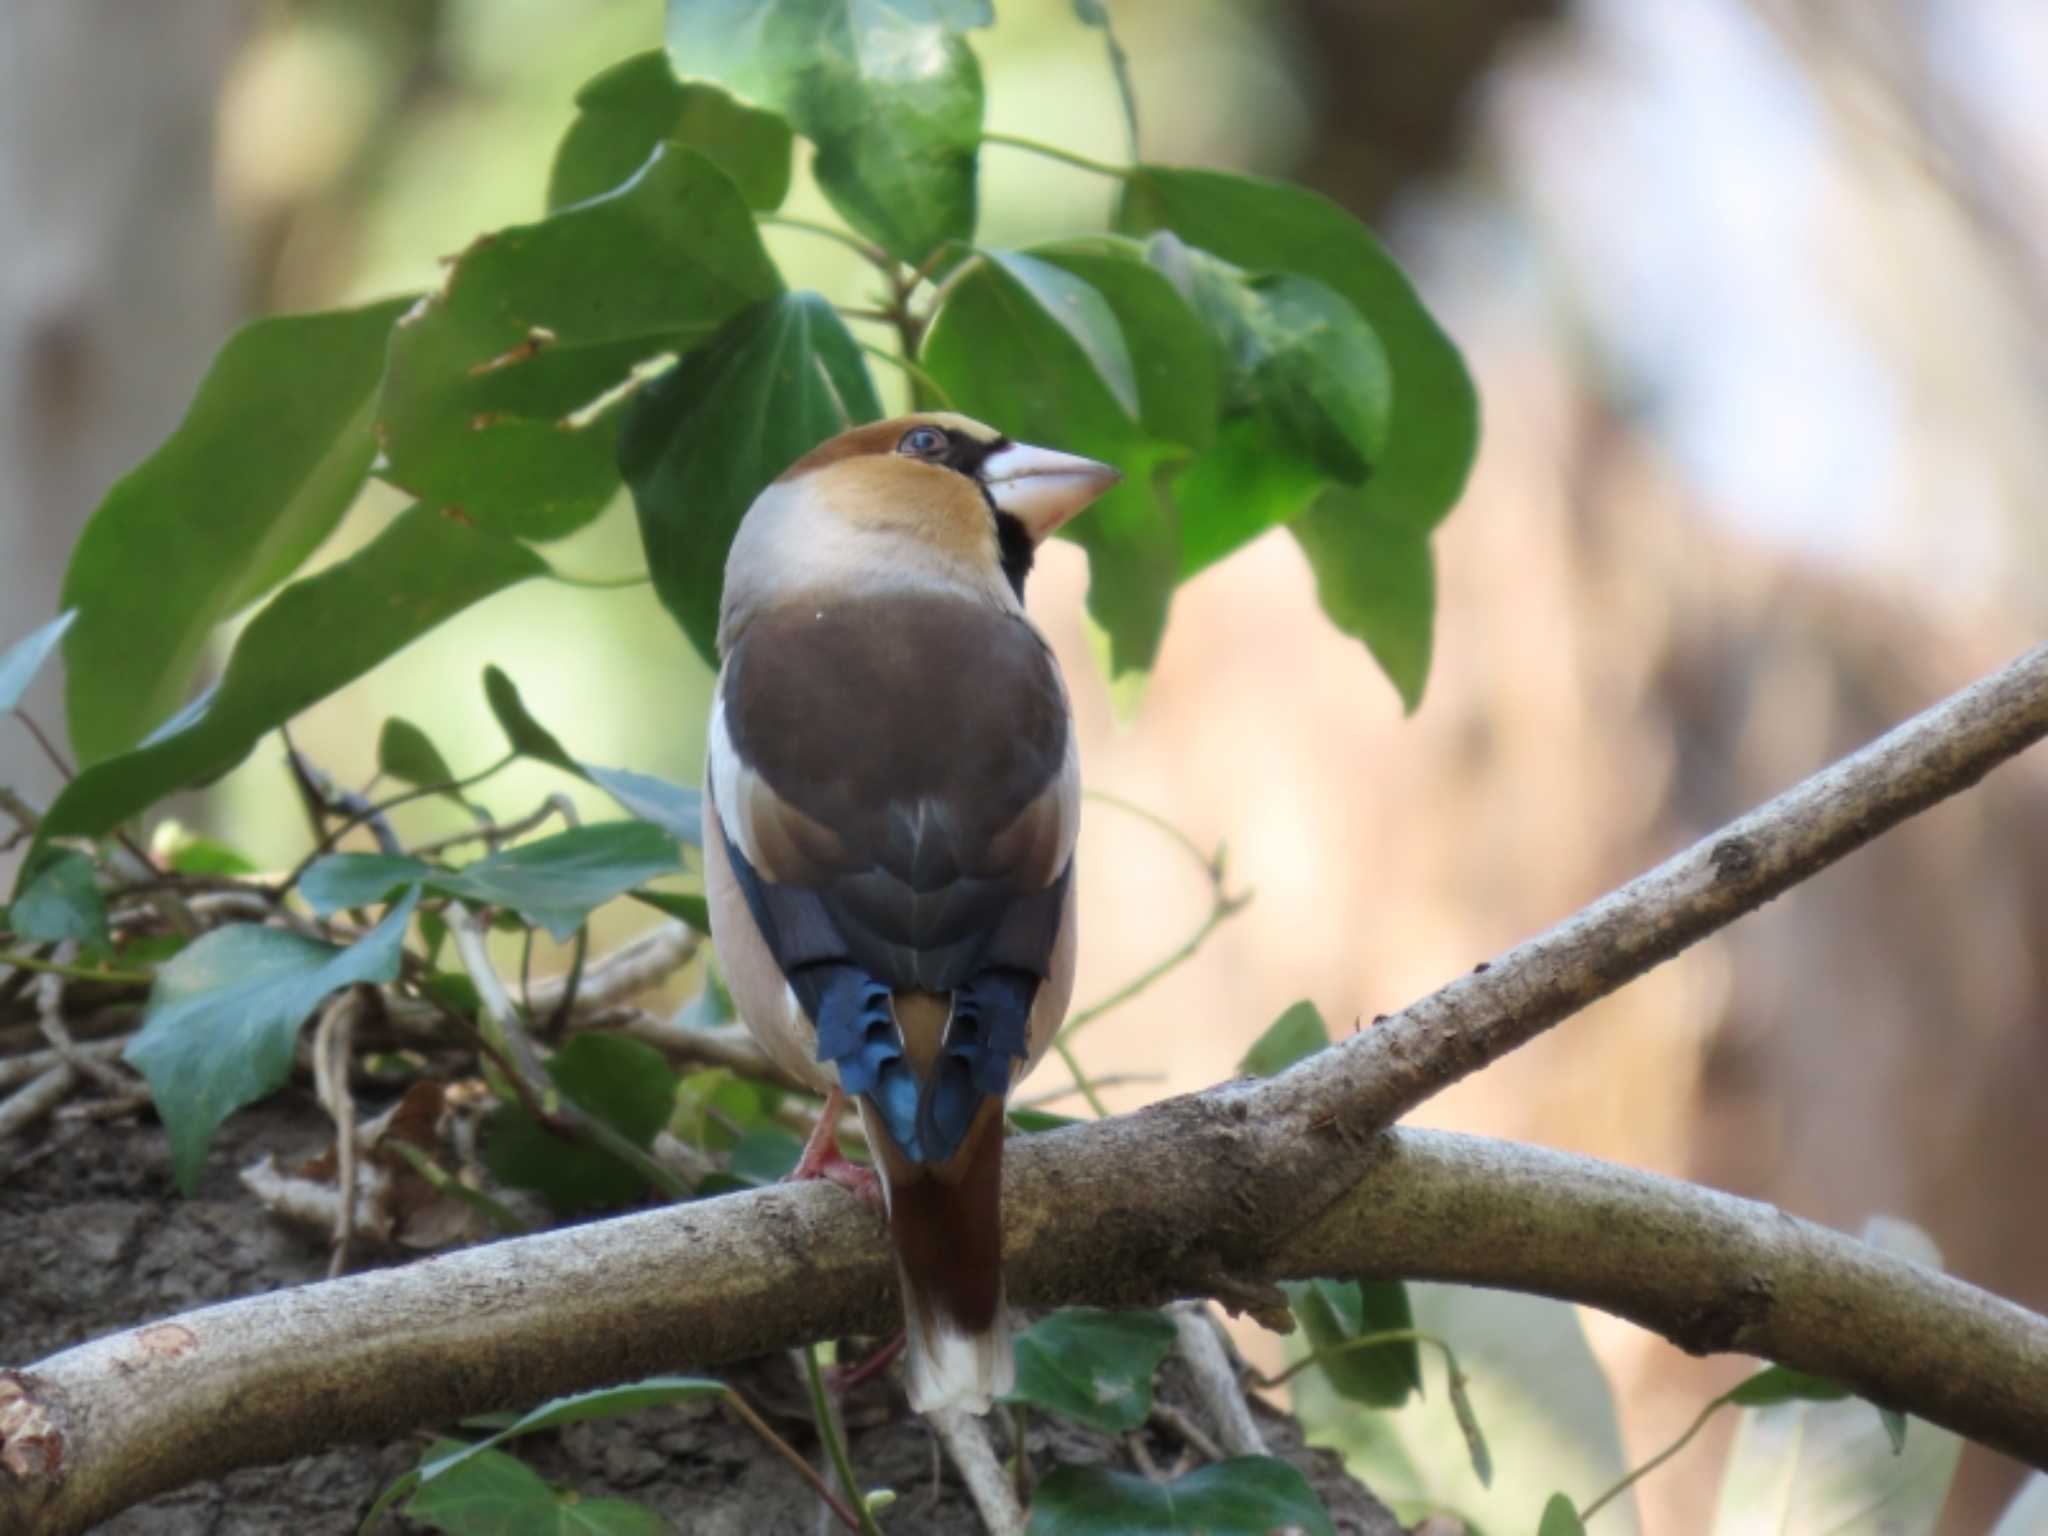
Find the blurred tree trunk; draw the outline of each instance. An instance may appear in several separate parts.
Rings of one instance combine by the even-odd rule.
[[[54,615],[69,548],[106,486],[173,427],[207,360],[238,311],[238,266],[213,199],[215,102],[244,20],[242,0],[182,0],[176,5],[137,5],[128,0],[9,0],[0,7],[0,551],[0,647]],[[45,803],[58,779],[24,730],[0,729],[0,778]],[[51,675],[40,680],[25,705],[54,736],[63,725],[61,687]],[[0,857],[0,878],[12,878],[10,857]]]

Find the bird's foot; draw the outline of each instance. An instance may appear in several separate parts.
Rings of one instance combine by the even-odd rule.
[[[783,1182],[825,1179],[854,1194],[875,1211],[886,1218],[887,1210],[881,1187],[880,1176],[874,1168],[854,1162],[845,1156],[838,1145],[838,1129],[844,1105],[844,1095],[835,1088],[829,1095],[817,1123],[797,1162]]]

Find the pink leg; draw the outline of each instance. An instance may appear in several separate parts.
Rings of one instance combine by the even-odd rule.
[[[845,1105],[845,1094],[835,1086],[829,1093],[817,1124],[805,1146],[797,1164],[785,1178],[784,1183],[824,1178],[855,1194],[879,1214],[887,1215],[879,1175],[873,1168],[853,1162],[842,1153],[838,1144],[838,1129]]]

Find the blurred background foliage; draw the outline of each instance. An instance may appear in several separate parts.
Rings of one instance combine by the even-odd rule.
[[[1119,1107],[1219,1079],[1289,1001],[1311,996],[1340,1031],[1434,987],[2020,648],[2048,609],[2040,509],[2048,290],[2048,144],[2037,96],[2048,65],[2048,13],[2030,0],[1117,0],[1150,158],[1286,174],[1312,183],[1384,230],[1478,374],[1487,420],[1473,489],[1440,535],[1436,667],[1412,722],[1362,650],[1323,621],[1294,543],[1271,536],[1184,589],[1141,707],[1121,724],[1084,636],[1080,552],[1053,550],[1032,599],[1073,681],[1088,781],[1228,846],[1256,901],[1185,968],[1089,1041],[1091,1070],[1165,1072],[1107,1092]],[[170,428],[217,341],[239,315],[334,305],[423,287],[480,230],[535,216],[577,83],[661,37],[660,0],[201,0],[155,9],[108,0],[17,0],[0,21],[0,635],[46,619],[70,541],[107,483]],[[1531,1138],[1717,1184],[1849,1229],[1884,1211],[1928,1229],[1955,1273],[2048,1308],[2048,1242],[2039,1171],[2048,1155],[2048,771],[2025,761],[1427,1107],[1422,1120]],[[465,615],[304,720],[298,743],[343,780],[366,778],[387,713],[422,721],[466,772],[498,750],[477,677],[494,660],[581,753],[688,781],[699,771],[708,675],[646,587],[604,593],[531,582]],[[1076,26],[1068,0],[1003,0],[981,52],[991,126],[1120,159],[1124,132],[1099,35]],[[1081,996],[1101,992],[1192,929],[1207,898],[1153,830],[1098,807],[1086,827]],[[1746,1367],[1690,1360],[1610,1319],[1591,1319],[1595,1348],[1621,1385],[1632,1461],[1661,1445]],[[983,158],[983,239],[992,244],[1106,221],[1111,183],[994,146]],[[277,865],[304,843],[278,752],[267,747],[182,814]],[[867,273],[828,242],[767,231],[790,282],[859,303]],[[1695,1452],[1642,1488],[1646,1530],[1686,1531],[1711,1489],[1716,1457]],[[563,569],[603,577],[640,568],[624,500],[552,555]],[[2011,1472],[1972,1451],[1949,1529],[1980,1530]],[[482,796],[508,818],[564,786],[548,769],[516,768]],[[48,769],[13,734],[0,741],[0,778],[48,794]],[[360,509],[318,559],[339,559],[398,503]],[[788,213],[825,212],[802,167]],[[413,836],[458,813],[422,805]],[[30,706],[55,723],[47,680]]]

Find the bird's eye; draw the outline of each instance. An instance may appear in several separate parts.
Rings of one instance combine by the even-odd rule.
[[[899,443],[898,452],[907,456],[929,460],[937,460],[945,455],[950,445],[945,433],[936,428],[928,426],[918,426],[906,433]]]

